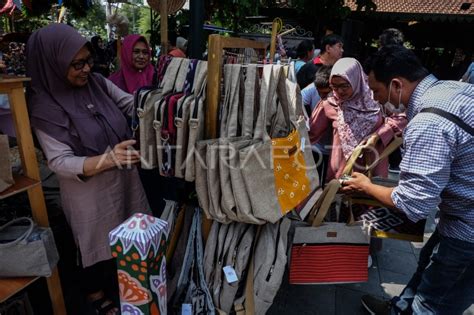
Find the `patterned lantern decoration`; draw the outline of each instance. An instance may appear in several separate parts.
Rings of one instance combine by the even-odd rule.
[[[126,315],[150,315],[167,314],[166,261],[165,256],[170,227],[167,222],[145,214],[137,213],[109,233],[109,239],[113,257],[117,259],[118,278],[119,284],[121,307],[121,314]]]

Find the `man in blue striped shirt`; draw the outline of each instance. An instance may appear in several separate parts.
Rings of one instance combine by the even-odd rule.
[[[440,81],[423,67],[412,51],[399,46],[386,46],[373,55],[367,64],[370,86],[374,92],[374,98],[385,105],[386,109],[397,112],[406,108],[409,123],[404,132],[404,142],[403,159],[400,166],[401,171],[399,185],[393,189],[372,184],[368,178],[361,174],[354,173],[351,178],[343,183],[343,191],[348,192],[358,191],[371,196],[395,211],[403,211],[409,219],[415,222],[427,217],[432,210],[439,207],[440,219],[437,230],[422,250],[417,271],[401,295],[390,302],[381,302],[369,296],[362,297],[362,303],[371,314],[397,314],[401,312],[419,314],[462,314],[474,301],[474,127],[474,85],[452,81]]]

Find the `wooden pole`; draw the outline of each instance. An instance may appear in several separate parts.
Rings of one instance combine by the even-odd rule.
[[[277,34],[278,22],[274,21],[272,24],[271,44],[270,47],[270,60],[271,64],[273,62],[276,50],[276,38]]]
[[[160,3],[160,23],[161,45],[161,55],[166,55],[168,52],[168,13],[167,0],[161,0]]]

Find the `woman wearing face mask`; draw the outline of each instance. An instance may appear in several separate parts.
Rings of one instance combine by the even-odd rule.
[[[133,107],[133,97],[125,93],[100,75],[91,73],[93,61],[91,44],[73,28],[64,24],[52,24],[37,31],[30,37],[27,47],[27,73],[31,78],[31,86],[28,92],[28,102],[32,125],[48,161],[48,165],[56,174],[59,181],[63,211],[70,226],[80,255],[81,275],[82,288],[99,314],[113,315],[119,313],[119,309],[112,301],[113,297],[105,297],[103,289],[107,283],[113,283],[114,279],[108,279],[104,277],[106,269],[114,270],[115,264],[109,246],[108,235],[110,231],[136,212],[148,212],[148,204],[134,164],[140,161],[139,152],[128,148],[136,142],[131,137],[131,133],[126,117],[131,114]]]
[[[330,77],[330,86],[333,92],[326,100],[320,103],[318,107],[314,109],[310,122],[310,137],[311,143],[317,143],[329,126],[333,127],[333,141],[327,173],[326,182],[341,176],[346,163],[356,146],[365,140],[375,144],[380,139],[376,146],[379,155],[391,141],[395,134],[400,134],[408,122],[404,114],[384,117],[379,104],[373,99],[372,94],[367,82],[367,78],[360,63],[355,58],[342,58],[334,64]],[[373,175],[386,177],[388,173],[388,162],[386,158],[373,169]],[[365,166],[366,160],[358,160],[356,164]],[[368,138],[374,132],[376,136]],[[370,158],[375,161],[375,154]]]
[[[133,93],[141,87],[151,85],[153,80],[154,68],[150,61],[151,51],[147,41],[144,36],[133,34],[125,37],[122,44],[121,53],[121,60],[120,70],[112,74],[109,79],[124,91],[128,93]]]

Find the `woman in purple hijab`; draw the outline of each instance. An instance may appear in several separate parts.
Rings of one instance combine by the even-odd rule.
[[[99,314],[118,314],[118,308],[112,303],[112,297],[105,297],[103,290],[106,282],[111,280],[104,278],[104,268],[115,268],[108,242],[108,233],[135,212],[148,212],[148,204],[134,164],[140,160],[139,152],[130,149],[134,142],[126,118],[133,110],[133,97],[123,92],[112,83],[101,76],[90,72],[93,62],[90,45],[74,28],[63,24],[53,24],[34,32],[27,43],[27,72],[31,79],[31,86],[28,91],[28,102],[32,126],[47,158],[49,167],[56,173],[60,184],[62,207],[71,229],[80,254],[83,288]]]

